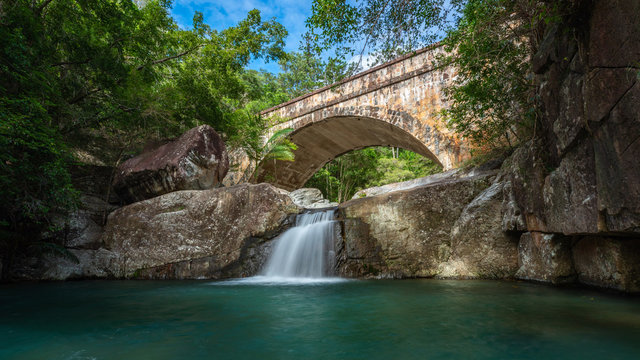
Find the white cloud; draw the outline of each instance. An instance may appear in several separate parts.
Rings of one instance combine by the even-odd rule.
[[[360,63],[361,69],[360,71],[364,71],[374,66],[375,62],[375,56],[374,56],[370,54],[363,54],[362,57],[359,55],[357,55],[348,60],[349,65],[350,64],[356,64]]]

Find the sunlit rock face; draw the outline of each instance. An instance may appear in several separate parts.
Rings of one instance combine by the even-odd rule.
[[[291,192],[289,195],[294,203],[299,206],[305,208],[313,209],[330,207],[334,206],[338,206],[338,203],[330,202],[324,198],[320,190],[315,188],[302,188]]]
[[[496,172],[462,178],[454,176],[426,185],[350,201],[340,205],[339,210],[344,222],[344,237],[342,246],[338,249],[338,264],[340,273],[345,276],[406,277],[487,278],[512,278],[517,268],[517,240],[499,230],[502,219],[502,186],[499,182],[492,185]]]
[[[449,171],[424,177],[401,182],[388,184],[364,189],[357,191],[351,199],[357,199],[369,196],[374,196],[387,193],[394,191],[406,190],[421,186],[432,184],[445,180],[450,182],[453,178],[465,176],[467,174],[459,169],[454,169]]]
[[[202,125],[188,131],[177,139],[155,148],[147,150],[140,155],[126,161],[119,166],[113,181],[113,188],[123,201],[130,203],[147,199],[174,191],[185,190],[201,190],[213,188],[222,182],[229,168],[228,156],[224,142],[214,129],[207,125]]]
[[[114,211],[109,217],[103,238],[105,248],[115,254],[108,270],[116,277],[169,278],[214,278],[253,275],[258,270],[265,251],[254,251],[278,233],[289,214],[297,213],[298,209],[286,194],[269,184],[244,185],[200,191],[178,191],[129,205]],[[249,261],[251,257],[256,257],[255,262]],[[239,262],[241,258],[248,261]]]
[[[494,181],[492,184],[467,204],[458,218],[453,225],[450,236],[451,246],[451,255],[449,260],[441,266],[438,277],[469,278],[512,278],[517,268],[518,260],[518,238],[509,233],[503,232],[501,226],[503,215],[503,193],[504,183],[500,181]]]

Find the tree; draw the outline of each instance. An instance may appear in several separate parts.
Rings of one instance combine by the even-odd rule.
[[[330,59],[325,62],[308,52],[302,53],[292,52],[287,54],[286,58],[281,59],[279,63],[282,71],[278,76],[278,80],[283,90],[287,93],[290,98],[294,98],[313,91],[324,86],[332,84],[340,80],[348,73],[353,66],[340,59]]]
[[[450,101],[450,107],[443,112],[448,126],[480,147],[487,149],[495,149],[513,145],[532,132],[537,120],[535,87],[534,77],[531,71],[530,58],[537,48],[540,22],[549,21],[554,10],[539,2],[516,0],[469,0],[464,7],[456,28],[449,31],[444,43],[449,53],[442,61],[454,63],[459,75],[445,91]]]
[[[320,52],[336,48],[337,54],[373,53],[382,61],[424,46],[440,38],[450,54],[440,59],[440,65],[454,65],[458,70],[458,76],[446,91],[451,107],[443,113],[448,126],[469,139],[479,147],[487,149],[511,146],[534,129],[537,117],[534,78],[531,73],[529,61],[536,50],[542,30],[547,23],[556,20],[562,2],[548,2],[524,0],[453,0],[448,3],[428,0],[358,0],[355,6],[341,0],[314,0],[311,17],[307,18],[309,48]]]
[[[253,57],[276,61],[282,57],[286,30],[274,20],[264,21],[256,9],[236,26],[220,31],[213,30],[203,22],[202,14],[196,12],[191,30],[180,29],[169,15],[170,0],[133,1],[129,0],[5,0],[0,3],[0,172],[0,233],[0,254],[5,255],[20,242],[34,242],[49,225],[51,213],[68,211],[74,204],[75,194],[71,185],[69,167],[73,160],[71,148],[85,148],[90,140],[96,138],[111,145],[119,140],[130,152],[151,137],[162,138],[174,136],[198,124],[210,124],[226,138],[231,138],[246,127],[238,113],[246,89],[242,79],[243,69]]]
[[[448,6],[446,2],[431,0],[361,0],[352,5],[345,0],[314,0],[312,4],[312,14],[306,21],[308,32],[305,37],[307,50],[319,53],[329,50],[335,50],[337,57],[360,55],[360,62],[364,54],[370,53],[375,56],[377,62],[382,62],[435,42],[440,36],[441,31],[448,22],[448,16],[459,6],[460,0],[453,0]]]

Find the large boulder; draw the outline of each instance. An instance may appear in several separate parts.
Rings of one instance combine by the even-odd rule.
[[[495,278],[500,279],[513,277],[518,267],[518,238],[502,230],[503,216],[501,212],[503,205],[503,193],[504,183],[499,181],[494,183],[480,194],[467,205],[453,225],[450,236],[451,255],[448,261],[440,266],[438,277],[447,278]]]
[[[229,166],[228,155],[223,141],[213,128],[207,125],[202,125],[188,131],[175,140],[153,149],[145,151],[140,155],[126,161],[119,166],[113,181],[114,190],[125,202],[130,203],[147,199],[175,191],[184,190],[203,190],[212,188],[221,183],[227,173]]]
[[[349,201],[339,206],[340,218],[344,221],[344,235],[343,244],[338,247],[338,271],[341,275],[353,277],[366,276],[391,277],[431,277],[440,273],[439,265],[448,260],[451,254],[451,230],[466,206],[484,190],[490,186],[493,175],[487,174],[459,179],[455,177],[432,184]],[[499,224],[501,218],[499,210],[497,215]],[[501,205],[502,199],[497,204]]]
[[[454,169],[449,171],[435,174],[415,179],[373,187],[361,190],[355,193],[352,199],[357,199],[369,196],[375,196],[395,191],[407,190],[418,187],[433,184],[442,181],[449,181],[453,178],[457,178],[465,175],[466,173],[459,169]]]
[[[255,265],[243,268],[242,259],[256,254],[250,248],[262,245],[277,234],[289,215],[298,212],[298,207],[294,205],[287,194],[268,184],[244,185],[200,191],[177,191],[120,208],[109,215],[103,239],[106,249],[115,254],[110,270],[115,277],[176,278],[213,278],[254,275],[259,266]]]
[[[289,195],[294,203],[299,206],[305,208],[314,209],[330,207],[334,206],[338,206],[338,203],[333,203],[324,198],[322,193],[319,189],[313,188],[303,188],[292,191]]]
[[[33,278],[48,280],[90,279],[95,278],[103,279],[116,277],[111,270],[113,262],[116,257],[114,253],[103,248],[94,250],[84,249],[69,249],[66,256],[60,256],[60,254],[44,256],[39,267],[44,271]]]
[[[536,232],[528,232],[521,235],[519,246],[519,257],[518,262],[520,267],[516,274],[516,278],[520,279],[554,283],[554,284],[571,282],[575,281],[575,271],[573,265],[571,246],[571,238],[558,234],[547,234]]]

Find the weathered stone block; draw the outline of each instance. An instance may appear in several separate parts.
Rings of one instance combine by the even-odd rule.
[[[526,223],[526,228],[530,231],[546,231],[546,225],[544,217],[544,212],[545,206],[543,198],[543,188],[547,171],[542,156],[546,152],[538,142],[530,141],[517,149],[504,163],[502,169],[506,181],[510,183],[514,200],[518,208],[520,209]]]
[[[67,222],[68,226],[65,230],[66,235],[64,247],[78,249],[96,249],[100,247],[101,243],[101,237],[103,228],[94,221],[86,211],[79,210],[74,212],[68,217]]]
[[[637,80],[637,76],[638,70],[630,68],[620,68],[616,69],[606,68],[595,68],[589,74],[587,78],[585,100],[587,120],[591,122],[599,122],[606,118],[630,89]]]
[[[594,1],[591,13],[588,50],[589,54],[589,66],[594,67],[626,67],[638,62],[640,58],[640,15],[640,0],[610,0],[608,1]]]
[[[469,175],[460,169],[452,170],[423,177],[406,181],[388,184],[369,188],[361,190],[355,193],[352,199],[357,199],[369,196],[375,196],[395,191],[405,190],[420,186],[423,186],[433,184],[443,180],[449,181],[453,178],[463,177]]]
[[[225,146],[220,136],[209,125],[202,125],[186,132],[177,139],[126,161],[119,166],[113,181],[114,190],[125,202],[130,203],[147,199],[174,191],[185,190],[200,190],[209,189],[221,183],[227,173],[229,165],[228,156]]]
[[[513,238],[501,230],[502,216],[501,211],[503,199],[503,183],[497,181],[481,193],[466,206],[453,226],[451,233],[451,256],[448,262],[442,266],[438,277],[455,278],[496,278],[500,279],[513,277],[518,267],[517,238]]]
[[[554,284],[572,282],[575,280],[575,272],[573,265],[571,247],[571,239],[558,234],[545,234],[537,232],[527,233],[522,234],[518,247],[518,260],[519,268],[515,277],[520,279],[554,283]]]
[[[559,154],[564,154],[567,150],[576,140],[585,129],[584,102],[583,98],[584,90],[584,74],[569,73],[562,82],[559,90],[560,92],[558,101],[558,115],[553,123],[553,132],[555,132],[557,152]]]
[[[546,232],[563,233],[567,235],[574,234],[597,233],[601,230],[598,226],[599,217],[597,203],[594,155],[591,141],[586,141],[571,150],[562,160],[559,167],[554,170],[546,179],[543,190],[543,197],[545,206],[544,215],[546,223]],[[538,230],[529,227],[529,232]]]
[[[597,182],[598,208],[605,216],[607,230],[611,232],[628,233],[640,233],[640,163],[639,159],[640,151],[640,82],[636,82],[619,101],[610,114],[609,119],[594,133],[595,169]]]
[[[109,217],[103,237],[104,246],[116,254],[112,269],[115,277],[132,277],[140,270],[209,257],[210,274],[238,261],[242,257],[244,249],[252,238],[265,236],[277,230],[290,213],[297,213],[298,209],[287,195],[270,184],[246,185],[200,191],[178,191],[129,205],[114,211]],[[199,277],[201,273],[189,275],[179,270],[177,277]]]
[[[338,203],[333,203],[324,198],[320,190],[315,188],[303,188],[292,191],[289,195],[294,203],[295,204],[300,207],[313,209],[330,207],[334,206],[338,206]]]
[[[640,292],[640,239],[601,237],[588,236],[579,240],[573,247],[573,258],[579,281],[585,284],[631,292]]]
[[[515,231],[518,232],[527,231],[526,222],[519,205],[518,204],[513,189],[512,182],[506,176],[502,176],[503,185],[502,206],[501,210],[502,216],[501,228],[503,232],[511,232]]]
[[[111,268],[116,256],[112,251],[102,249],[93,250],[79,249],[81,250],[70,249],[69,252],[77,258],[77,262],[67,257],[48,255],[43,259],[43,273],[35,275],[34,278],[45,280],[63,280],[76,279],[99,278],[110,278],[114,277]]]
[[[374,258],[379,255],[385,266],[373,265],[374,269],[383,277],[430,277],[439,273],[438,265],[448,260],[450,255],[451,229],[466,205],[490,185],[491,176],[485,175],[461,179],[453,179],[430,185],[349,201],[340,205],[339,210],[345,222],[344,241],[351,258],[346,260],[342,267],[356,274],[368,272],[361,267],[370,265],[354,258]]]
[[[347,219],[343,220],[344,238],[336,244],[337,270],[339,275],[353,278],[360,277],[375,277],[381,274],[390,274],[384,260],[384,256],[381,245],[374,239],[369,236],[370,230],[370,225],[357,218]]]

